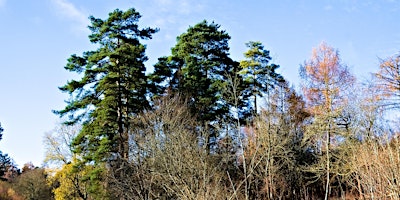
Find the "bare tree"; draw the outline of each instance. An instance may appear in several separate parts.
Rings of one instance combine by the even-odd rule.
[[[400,108],[400,53],[391,57],[381,60],[379,72],[373,74],[376,78],[376,87],[380,90],[376,95],[381,102],[381,106],[385,107],[385,109],[389,109],[393,108],[398,109]]]
[[[45,158],[44,163],[48,166],[48,171],[52,173],[47,178],[49,182],[57,186],[53,190],[56,199],[90,199],[89,183],[83,180],[88,179],[90,170],[93,170],[91,165],[78,164],[80,163],[79,156],[73,152],[72,145],[73,140],[78,134],[82,127],[78,124],[72,125],[59,124],[55,129],[45,134],[43,142],[45,146]]]
[[[204,134],[203,127],[199,126],[190,113],[185,105],[184,101],[178,97],[165,97],[155,104],[155,109],[142,113],[133,123],[137,125],[131,131],[130,143],[131,147],[130,158],[125,165],[126,167],[120,169],[125,176],[123,179],[115,178],[113,173],[109,173],[109,179],[110,183],[113,187],[113,191],[121,199],[158,199],[162,198],[171,199],[225,199],[227,191],[222,182],[223,176],[226,173],[218,171],[218,164],[217,160],[207,152]]]
[[[351,159],[352,167],[356,170],[353,174],[353,182],[354,186],[358,191],[360,195],[360,198],[367,199],[400,199],[400,184],[398,180],[400,180],[400,139],[397,137],[390,139],[392,137],[385,137],[387,140],[378,141],[369,139],[364,142],[353,149],[354,155]]]
[[[63,165],[68,163],[72,161],[73,157],[72,144],[73,140],[78,134],[82,127],[78,124],[73,125],[69,125],[59,124],[52,131],[45,133],[43,141],[45,148],[45,158],[44,162],[48,165],[52,165],[59,168]]]

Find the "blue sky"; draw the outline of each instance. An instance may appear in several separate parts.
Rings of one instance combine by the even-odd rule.
[[[65,99],[69,96],[58,91],[57,87],[62,85],[76,76],[65,71],[63,67],[71,54],[77,54],[96,48],[86,39],[89,32],[87,28],[89,15],[105,19],[108,13],[117,8],[124,9],[134,7],[142,14],[141,25],[161,28],[152,41],[147,41],[147,54],[150,59],[146,64],[149,69],[158,57],[169,55],[170,49],[176,42],[175,38],[189,27],[205,19],[220,24],[232,37],[230,43],[232,59],[242,60],[246,41],[261,41],[271,53],[273,62],[281,66],[280,71],[286,79],[297,86],[299,85],[298,70],[300,64],[310,57],[312,48],[324,41],[339,50],[343,61],[360,80],[369,77],[369,73],[377,71],[379,62],[378,58],[384,58],[400,51],[400,0],[283,0],[279,1],[267,0],[140,0],[133,1],[87,0],[40,0],[36,1],[24,0],[0,0],[0,86],[0,121],[5,130],[3,139],[0,143],[0,150],[10,155],[20,167],[25,163],[30,161],[40,166],[44,157],[43,134],[50,131],[59,123],[59,119],[50,111],[63,108]]]

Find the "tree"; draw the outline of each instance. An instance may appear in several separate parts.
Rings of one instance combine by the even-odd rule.
[[[52,189],[47,183],[47,175],[44,169],[42,168],[36,168],[26,171],[17,178],[15,183],[13,185],[16,192],[24,197],[24,199],[32,200],[41,199],[53,199]]]
[[[285,150],[291,152],[291,160],[288,160],[291,165],[278,171],[280,173],[286,174],[283,176],[287,187],[286,191],[294,191],[289,197],[293,199],[299,199],[305,197],[309,193],[309,189],[305,180],[305,175],[302,169],[306,166],[313,164],[315,157],[312,153],[306,150],[307,147],[302,146],[302,142],[310,114],[307,110],[305,101],[302,95],[298,94],[294,88],[289,86],[288,80],[279,85],[278,93],[274,95],[276,104],[276,112],[280,113],[280,117],[277,117],[281,123],[276,125],[282,130],[280,130],[282,138],[287,138],[288,142]],[[274,121],[275,118],[269,119]]]
[[[305,102],[303,98],[303,96],[299,95],[294,88],[290,87],[287,86],[287,82],[285,82],[284,84],[283,82],[285,92],[284,99],[286,103],[286,111],[288,115],[287,123],[294,125],[291,129],[294,133],[297,139],[299,139],[303,136],[300,135],[304,132],[304,122],[310,115],[309,111],[307,113]]]
[[[12,178],[6,176],[9,171],[14,169],[15,168],[16,168],[12,160],[8,155],[9,154],[3,154],[0,150],[0,174],[1,180],[9,180],[9,178]]]
[[[323,42],[318,47],[313,49],[311,60],[306,61],[304,65],[300,67],[301,76],[304,81],[302,87],[307,103],[308,110],[313,117],[312,124],[308,126],[308,135],[305,139],[313,142],[319,152],[324,149],[325,157],[326,155],[325,164],[326,179],[325,190],[325,199],[329,198],[328,197],[330,181],[331,157],[331,141],[338,133],[339,126],[335,122],[340,115],[341,107],[346,100],[345,95],[346,90],[355,82],[355,78],[350,73],[347,66],[341,63],[338,51]],[[322,146],[317,143],[320,142],[324,142],[317,138],[325,138],[324,144]]]
[[[304,121],[309,115],[305,107],[305,103],[302,96],[298,95],[294,89],[289,87],[287,80],[276,85],[269,92],[269,102],[268,109],[261,108],[260,114],[256,116],[254,122],[243,129],[246,135],[243,139],[244,149],[237,153],[242,155],[239,158],[239,168],[242,172],[242,176],[236,181],[235,187],[244,193],[247,199],[298,199],[307,193],[303,184],[302,172],[299,170],[302,165],[307,165],[312,158],[310,154],[307,154],[301,146],[300,142],[304,131]]]
[[[1,122],[0,125],[0,141],[2,138],[2,134],[4,130],[1,125]]]
[[[223,84],[223,92],[222,94],[225,101],[229,104],[231,112],[233,113],[232,122],[236,122],[236,129],[238,129],[238,135],[240,131],[241,124],[244,124],[249,121],[249,118],[252,114],[250,107],[250,103],[248,97],[245,93],[246,83],[245,83],[243,75],[239,73],[240,69],[238,62],[234,62],[233,69],[229,72],[226,73],[225,77],[225,81]]]
[[[225,171],[218,171],[219,164],[207,151],[206,144],[199,142],[198,131],[193,128],[198,122],[191,114],[184,100],[177,96],[173,97],[167,96],[154,101],[155,108],[139,115],[135,120],[137,126],[132,126],[131,132],[132,136],[131,148],[131,153],[134,158],[128,162],[122,170],[127,174],[127,179],[120,179],[113,177],[113,173],[108,174],[112,180],[113,193],[116,194],[118,199],[223,199],[227,198],[226,187],[223,186],[222,181]]]
[[[116,10],[109,14],[108,19],[104,20],[90,16],[91,25],[89,27],[92,33],[89,38],[92,43],[100,45],[97,50],[84,52],[82,56],[72,55],[64,69],[83,75],[80,80],[72,80],[59,89],[71,95],[71,99],[67,102],[67,106],[62,110],[54,112],[61,116],[68,115],[70,120],[65,123],[72,124],[83,121],[82,129],[73,142],[74,149],[87,163],[91,163],[98,167],[103,166],[104,163],[115,163],[112,167],[119,168],[118,160],[128,159],[128,132],[131,120],[136,114],[149,107],[149,103],[146,98],[148,86],[144,63],[148,59],[145,55],[145,45],[140,43],[140,39],[150,39],[157,30],[150,28],[140,29],[137,23],[141,16],[135,9],[131,8],[126,11]],[[102,169],[92,170],[101,173]]]
[[[245,44],[250,49],[244,53],[246,60],[241,60],[240,65],[241,69],[239,73],[243,75],[247,88],[245,88],[244,95],[246,97],[253,96],[253,115],[255,116],[257,112],[257,96],[262,97],[263,93],[268,93],[270,89],[274,87],[278,82],[284,81],[283,77],[274,71],[279,68],[279,65],[269,63],[271,59],[269,51],[264,49],[264,47],[261,42],[250,41],[250,42]]]
[[[95,197],[96,195],[101,196],[101,191],[96,191],[96,194],[88,192],[91,184],[83,180],[90,176],[91,169],[92,171],[94,166],[88,165],[79,165],[79,155],[74,153],[72,143],[74,138],[78,135],[81,128],[80,124],[70,125],[60,124],[52,131],[45,134],[44,139],[45,150],[46,149],[44,162],[52,172],[53,176],[48,177],[49,182],[54,185],[53,191],[55,199],[89,199]]]
[[[22,168],[22,173],[25,173],[32,170],[36,169],[36,168],[33,164],[32,162],[28,162],[27,164],[26,162]]]
[[[177,44],[172,49],[172,56],[159,58],[159,62],[154,66],[155,70],[151,77],[152,81],[156,87],[155,91],[159,93],[158,96],[168,93],[179,94],[189,100],[188,104],[191,112],[203,125],[210,126],[210,137],[206,140],[211,147],[218,134],[214,131],[210,125],[218,119],[227,119],[229,116],[229,105],[223,97],[223,87],[227,75],[231,73],[234,67],[234,63],[229,57],[229,49],[228,42],[230,38],[226,31],[220,30],[220,25],[213,22],[209,23],[205,20],[189,28],[186,32],[177,37]]]
[[[23,200],[24,198],[15,192],[16,191],[12,189],[11,184],[6,182],[0,181],[0,199],[3,200]]]
[[[350,88],[349,94],[347,96],[347,101],[344,106],[342,110],[343,116],[340,124],[344,125],[349,128],[350,131],[352,131],[352,135],[356,140],[363,141],[366,139],[384,135],[385,129],[387,125],[381,105],[380,96],[378,95],[382,91],[376,85],[372,79],[370,80],[364,80],[364,83],[358,83],[354,84],[354,87]]]
[[[247,144],[243,154],[245,159],[240,162],[248,162],[242,167],[247,167],[246,172],[244,169],[243,179],[245,192],[249,197],[246,199],[281,199],[285,196],[290,196],[294,188],[291,188],[291,181],[292,175],[295,171],[295,165],[294,152],[292,148],[294,139],[293,135],[285,134],[288,130],[283,118],[279,117],[282,113],[274,112],[263,112],[254,122],[252,127],[248,127],[245,131],[247,135]],[[269,115],[273,115],[276,119],[273,123]],[[242,184],[239,183],[237,187],[238,187]]]
[[[14,164],[12,159],[6,154],[1,151],[0,152],[0,180],[4,180],[11,181],[14,177],[15,174],[18,174],[18,171],[16,165]],[[0,141],[2,138],[2,133],[4,130],[1,126],[1,122],[0,125]]]
[[[400,107],[400,54],[381,60],[379,72],[373,74],[376,79],[376,86],[379,90],[378,97],[381,102],[381,106],[387,109],[392,109],[390,108],[399,109]]]
[[[57,168],[61,168],[65,164],[67,164],[72,161],[74,156],[73,147],[72,143],[74,139],[79,133],[81,129],[81,125],[78,124],[72,125],[59,124],[53,131],[45,133],[43,142],[45,147],[45,156],[44,163],[50,166],[55,165],[53,166]]]
[[[93,167],[89,165],[81,166],[77,165],[78,160],[74,159],[72,161],[63,165],[59,170],[55,171],[54,176],[48,178],[50,183],[57,186],[53,188],[54,196],[56,200],[71,199],[83,199],[81,200],[93,199],[95,197],[102,197],[102,191],[98,191],[95,193],[90,193],[89,189],[91,183],[83,181],[90,173]]]
[[[346,92],[355,81],[354,76],[349,71],[348,67],[341,62],[338,51],[323,42],[318,47],[313,49],[311,60],[306,61],[304,65],[300,67],[300,74],[303,81],[302,89],[307,101],[307,105],[312,114],[320,114],[327,111],[332,112],[339,109],[345,99]]]

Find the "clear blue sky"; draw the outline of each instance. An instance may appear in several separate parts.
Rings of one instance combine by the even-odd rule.
[[[69,97],[56,89],[75,76],[62,69],[71,54],[78,54],[96,47],[88,42],[87,18],[90,14],[96,17],[106,18],[108,13],[117,8],[125,10],[131,7],[135,8],[143,15],[140,25],[160,28],[160,32],[154,35],[154,39],[146,42],[148,46],[147,54],[150,59],[146,64],[150,69],[157,58],[169,54],[171,48],[176,42],[175,38],[189,27],[205,19],[219,23],[232,37],[230,44],[232,57],[236,60],[243,59],[242,54],[246,49],[244,44],[249,41],[261,41],[270,52],[275,63],[281,66],[280,72],[292,83],[299,86],[298,69],[300,64],[310,57],[312,48],[324,41],[339,50],[342,59],[361,80],[378,69],[378,58],[384,58],[400,51],[400,0],[283,0],[279,1],[267,0],[124,0],[117,1],[102,0],[0,0],[0,121],[5,130],[3,139],[0,143],[0,150],[10,155],[20,167],[29,160],[40,166],[44,157],[43,134],[53,129],[59,121],[58,117],[52,114],[51,110],[64,108],[64,100]]]

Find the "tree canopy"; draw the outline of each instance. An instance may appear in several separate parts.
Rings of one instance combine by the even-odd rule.
[[[88,28],[93,32],[89,37],[91,42],[100,45],[97,50],[84,52],[82,56],[73,55],[69,58],[65,69],[72,72],[83,73],[81,80],[72,80],[59,89],[72,95],[65,109],[55,112],[61,116],[69,114],[68,124],[73,124],[83,120],[83,128],[79,135],[75,138],[74,143],[77,152],[83,153],[84,158],[98,162],[105,161],[111,158],[109,153],[114,153],[113,157],[127,158],[127,134],[130,118],[149,105],[146,98],[147,88],[147,79],[144,63],[147,59],[145,55],[145,45],[140,43],[140,39],[150,39],[157,30],[150,28],[140,29],[137,24],[140,14],[134,9],[130,9],[125,12],[117,9],[109,14],[108,19],[104,20],[90,16],[91,24]]]
[[[245,97],[253,96],[253,115],[257,114],[257,96],[261,97],[265,94],[268,94],[271,89],[280,82],[284,81],[283,77],[275,71],[279,68],[279,65],[273,64],[270,63],[271,59],[269,51],[264,49],[264,47],[261,42],[250,41],[245,45],[250,49],[244,53],[245,60],[240,61],[240,69],[239,73],[243,76],[246,87],[244,90]]]
[[[379,71],[374,74],[373,82],[367,85],[359,82],[342,61],[338,50],[324,43],[313,49],[311,57],[300,66],[301,90],[297,91],[280,73],[281,66],[276,64],[265,44],[258,41],[248,42],[242,59],[235,60],[231,57],[229,44],[231,37],[218,23],[204,20],[190,27],[178,36],[168,55],[161,55],[153,67],[146,68],[147,55],[145,41],[151,39],[158,29],[141,26],[141,15],[133,8],[124,11],[115,9],[105,19],[90,17],[89,40],[95,48],[69,56],[64,69],[75,74],[75,78],[58,89],[69,95],[65,107],[53,112],[61,117],[62,124],[43,136],[46,155],[44,166],[39,168],[28,162],[19,170],[9,155],[0,151],[0,199],[234,199],[396,199],[400,194],[400,159],[399,132],[398,119],[391,113],[399,107],[399,54],[381,60]],[[282,66],[287,71],[294,66]],[[4,130],[0,125],[0,140]]]
[[[82,129],[74,139],[72,144],[75,153],[79,154],[83,163],[94,163],[98,169],[92,171],[101,174],[103,170],[104,162],[113,165],[112,170],[119,167],[120,160],[127,160],[129,155],[128,134],[132,118],[144,109],[150,107],[146,96],[149,89],[144,62],[148,59],[145,55],[145,47],[140,40],[145,39],[150,39],[157,29],[147,28],[142,29],[137,25],[141,15],[133,8],[126,11],[116,10],[110,13],[106,20],[90,17],[91,24],[89,28],[92,32],[89,36],[90,41],[100,47],[96,50],[83,52],[83,56],[72,55],[64,69],[83,75],[80,80],[71,80],[59,90],[69,93],[71,97],[64,109],[54,112],[61,116],[68,115],[69,119],[65,124],[74,124],[82,122]]]
[[[157,91],[162,93],[169,92],[178,93],[189,99],[189,103],[192,113],[201,121],[206,122],[210,122],[219,118],[223,118],[229,112],[228,107],[221,94],[223,82],[225,81],[224,77],[231,72],[234,64],[232,60],[229,56],[229,49],[228,42],[230,37],[226,31],[220,30],[220,25],[203,21],[190,28],[184,33],[177,37],[177,43],[172,49],[170,56],[160,58],[158,63],[154,66],[155,70],[152,75],[152,79],[157,86],[163,88]]]

